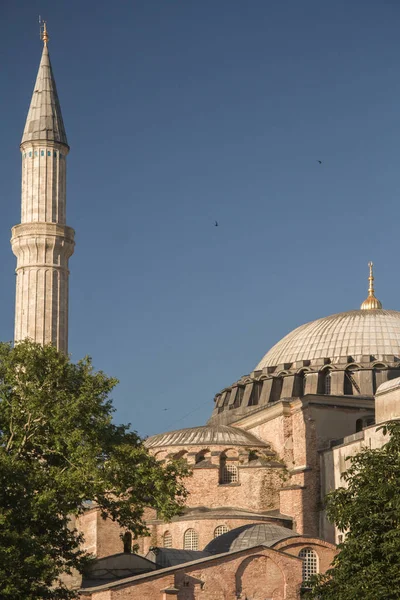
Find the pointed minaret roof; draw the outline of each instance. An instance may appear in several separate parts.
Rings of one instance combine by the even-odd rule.
[[[42,56],[24,131],[21,143],[38,140],[43,141],[51,141],[61,143],[68,146],[65,130],[62,117],[60,104],[58,98],[55,80],[53,74],[47,45],[48,37],[47,31],[45,27],[42,37],[44,44]]]

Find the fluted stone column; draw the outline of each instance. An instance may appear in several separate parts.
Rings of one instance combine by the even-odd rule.
[[[17,258],[17,265],[15,325],[15,342],[28,338],[42,344],[51,343],[66,354],[68,350],[68,261],[74,250],[74,230],[66,225],[66,158],[69,150],[47,47],[48,34],[45,30],[43,53],[21,144],[22,162],[22,187],[21,224],[12,228],[12,249]]]

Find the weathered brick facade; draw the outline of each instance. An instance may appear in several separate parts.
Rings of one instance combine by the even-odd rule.
[[[256,600],[299,600],[302,583],[302,569],[303,561],[297,556],[303,547],[311,548],[317,555],[321,570],[325,570],[332,560],[335,553],[334,546],[315,539],[307,538],[298,538],[294,544],[292,539],[282,542],[272,549],[261,546],[241,551],[200,560],[152,573],[92,589],[82,593],[80,600],[165,600],[172,597],[178,600],[231,600],[238,598]]]

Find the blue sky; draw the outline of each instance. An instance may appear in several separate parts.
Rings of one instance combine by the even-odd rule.
[[[50,51],[71,150],[68,160],[68,224],[76,229],[76,251],[70,262],[70,350],[74,361],[88,353],[96,366],[121,379],[114,395],[117,421],[130,422],[142,435],[204,423],[212,411],[214,394],[251,370],[270,347],[294,327],[319,317],[359,307],[367,292],[368,260],[376,262],[376,293],[386,308],[400,309],[400,279],[398,275],[400,94],[399,45],[400,4],[394,0],[323,1],[319,0],[211,0],[53,1],[1,0],[0,101],[2,156],[0,163],[0,340],[13,339],[15,260],[9,245],[10,228],[20,220],[20,161],[19,144],[41,54],[37,20],[39,13],[49,21]]]

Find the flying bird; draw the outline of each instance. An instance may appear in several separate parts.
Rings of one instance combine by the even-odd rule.
[[[322,164],[322,161],[320,160],[316,161],[320,164]]]
[[[215,221],[215,227],[218,227],[219,226],[218,221]]]

